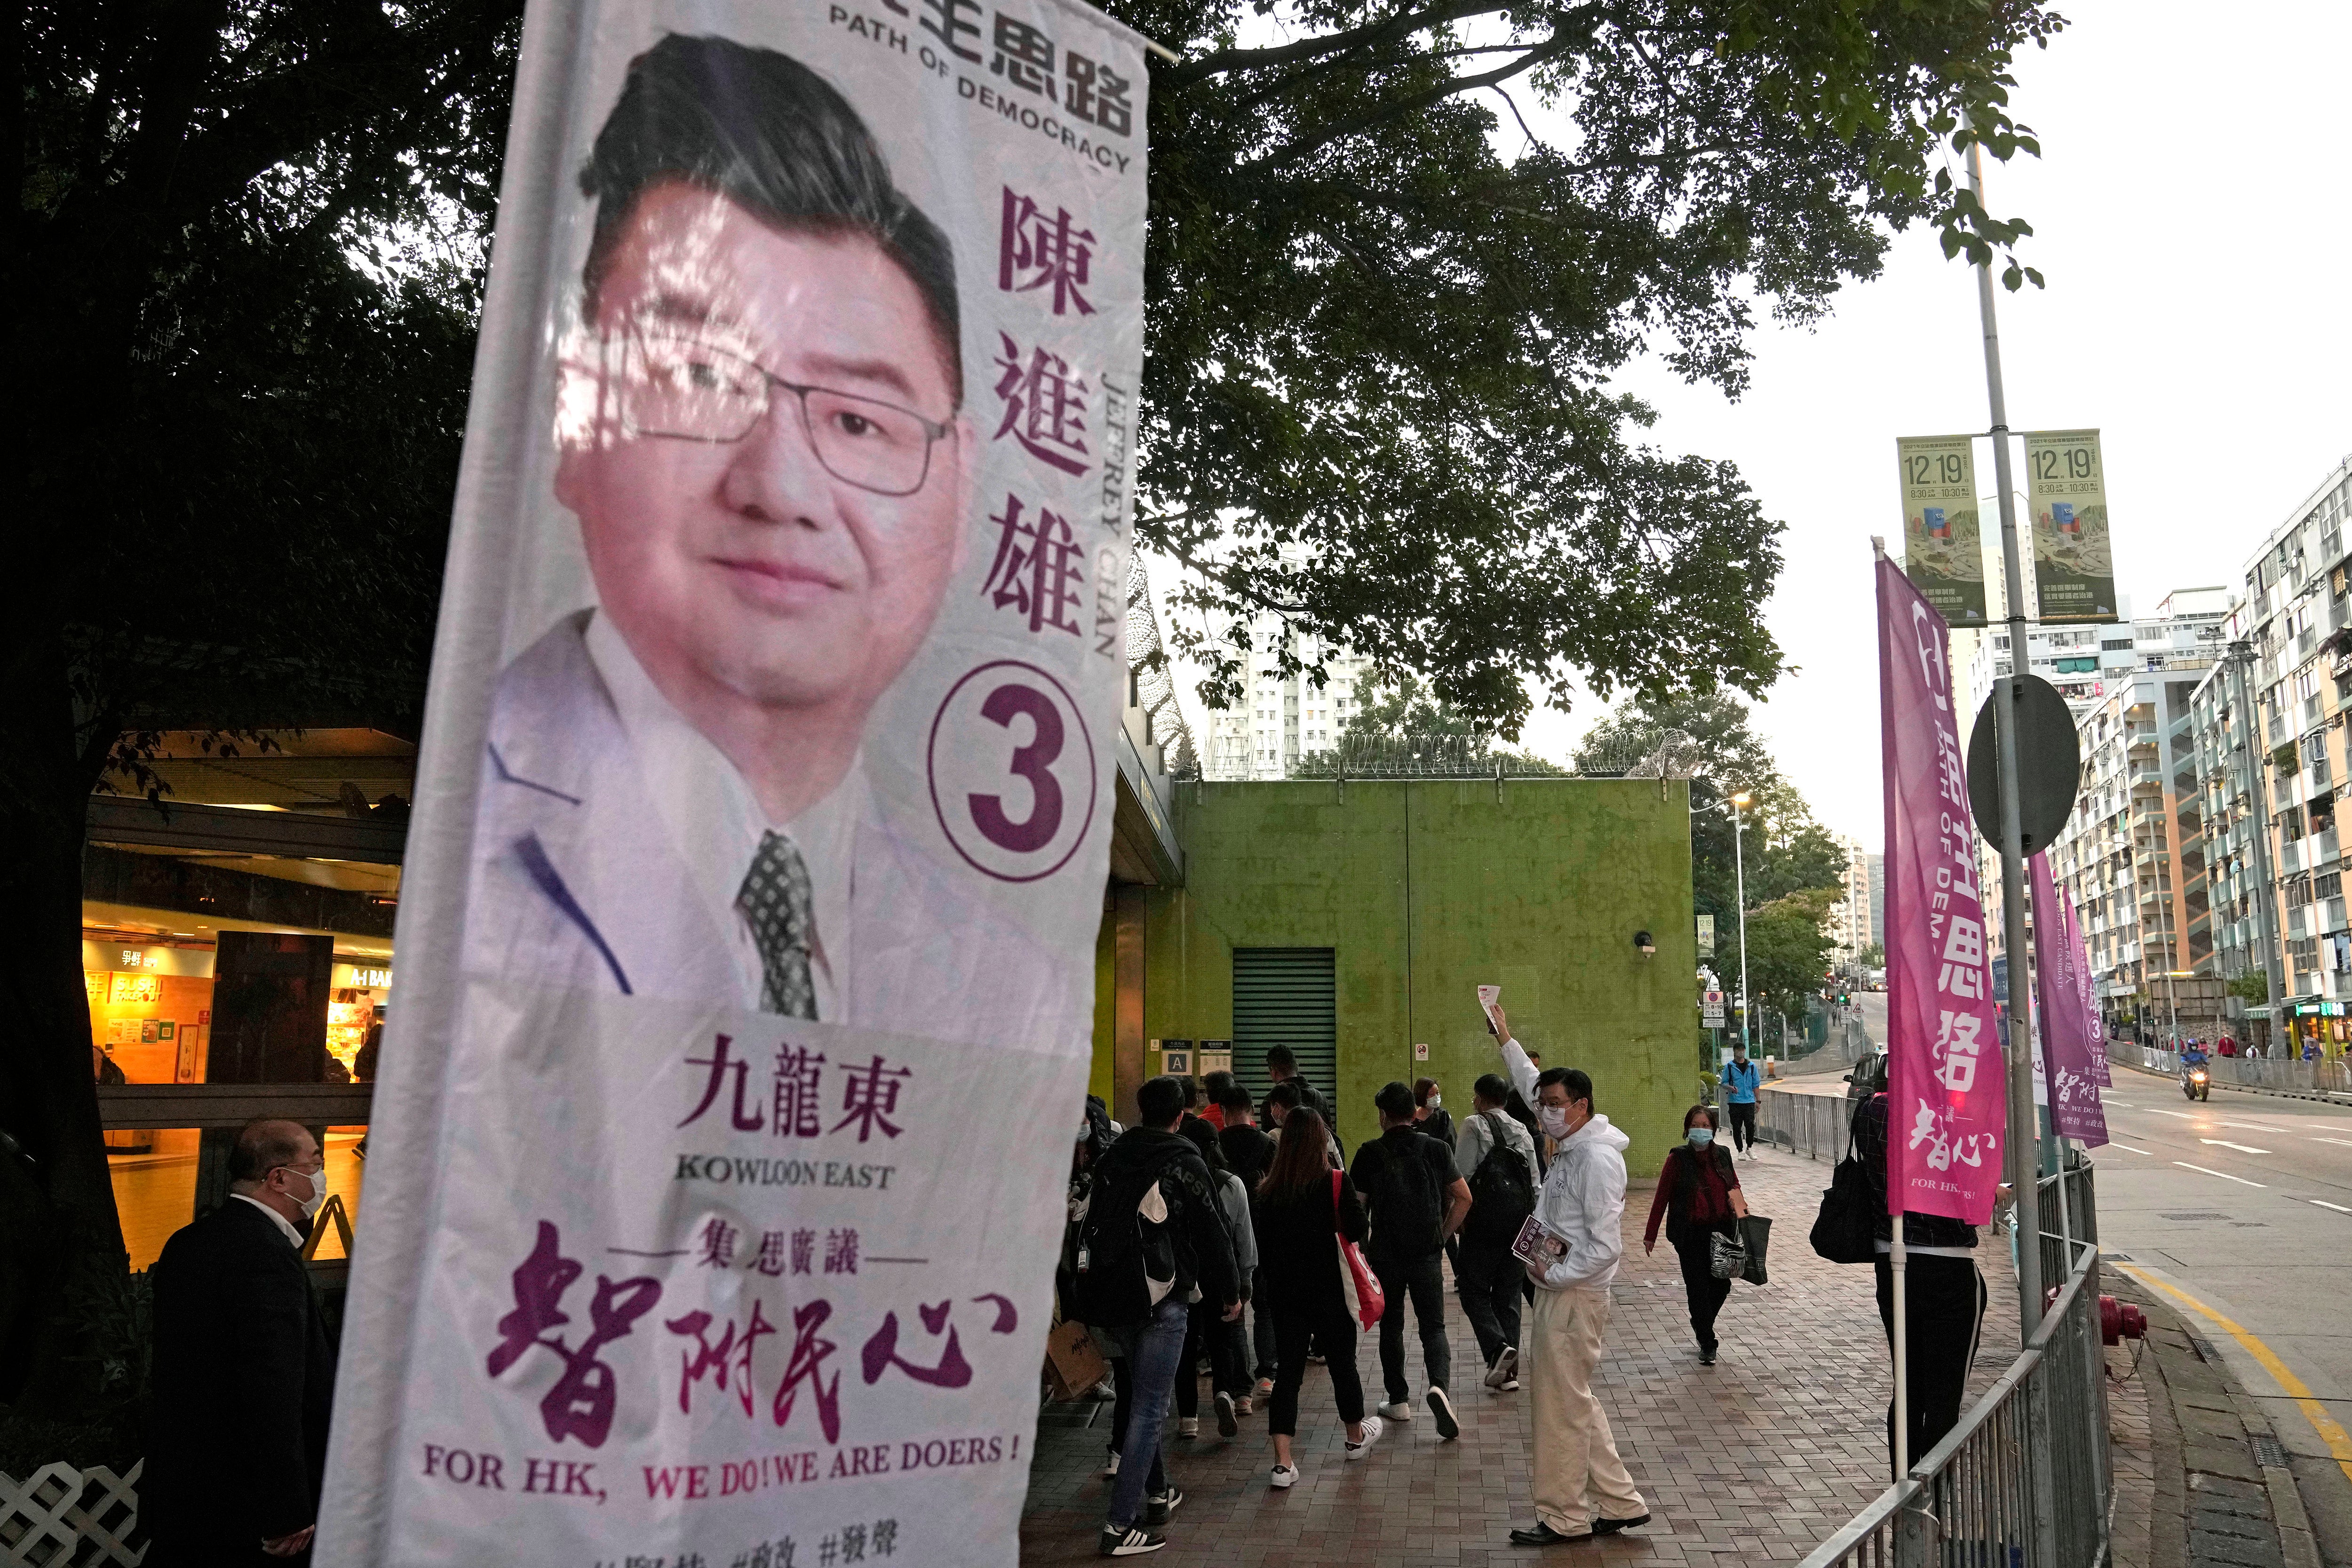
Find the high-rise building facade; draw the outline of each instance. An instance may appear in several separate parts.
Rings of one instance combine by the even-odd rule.
[[[1281,780],[1303,756],[1332,748],[1345,724],[1360,711],[1361,695],[1357,687],[1370,662],[1341,648],[1328,650],[1312,637],[1296,637],[1294,648],[1299,660],[1309,663],[1324,652],[1325,684],[1318,689],[1306,674],[1284,674],[1278,665],[1284,630],[1280,618],[1267,615],[1255,623],[1244,698],[1239,709],[1208,714],[1209,744],[1202,761],[1203,776],[1211,780]]]
[[[1859,964],[1864,952],[1883,942],[1883,856],[1870,853],[1858,837],[1838,834],[1833,837],[1846,862],[1842,877],[1843,895],[1830,911],[1826,927],[1843,962]]]
[[[2285,985],[2284,1003],[2275,1015],[2280,1033],[2292,1023],[2296,1043],[2271,1035],[2273,1052],[2315,1042],[2330,1056],[2344,1051],[2352,992],[2352,930],[2347,928],[2336,805],[2352,760],[2345,730],[2352,707],[2352,552],[2347,552],[2347,523],[2352,523],[2352,456],[2336,465],[2263,540],[2244,568],[2243,601],[2227,631],[2234,669],[2226,662],[2196,693],[2197,773],[2204,805],[2206,868],[2199,920],[2191,919],[2191,954],[2225,981],[2268,971],[2274,954]],[[2259,834],[2267,848],[2267,886],[2254,840]],[[2278,933],[2275,948],[2264,942],[2265,926]]]

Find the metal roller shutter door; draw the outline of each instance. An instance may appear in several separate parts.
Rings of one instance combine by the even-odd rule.
[[[1337,1103],[1335,952],[1329,948],[1237,948],[1233,951],[1234,1071],[1254,1098],[1261,1100],[1273,1082],[1265,1071],[1265,1052],[1277,1043],[1291,1047],[1303,1078]]]

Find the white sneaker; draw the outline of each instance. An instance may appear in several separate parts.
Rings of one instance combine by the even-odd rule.
[[[1446,1390],[1433,1385],[1427,1392],[1426,1400],[1433,1413],[1438,1433],[1442,1441],[1449,1441],[1459,1437],[1460,1429]]]
[[[1102,1477],[1106,1479],[1115,1478],[1118,1472],[1121,1457],[1117,1449],[1108,1450],[1106,1465],[1101,1473]]]
[[[1273,1467],[1270,1479],[1270,1489],[1287,1489],[1297,1482],[1299,1473],[1296,1466],[1276,1465]]]
[[[1199,1429],[1199,1420],[1197,1416],[1191,1417],[1180,1417],[1178,1435],[1180,1440],[1192,1440],[1197,1439]]]
[[[1503,1384],[1498,1392],[1505,1393],[1511,1393],[1519,1391],[1521,1385],[1517,1378],[1514,1377]]]
[[[1381,1405],[1378,1408],[1378,1414],[1382,1418],[1402,1422],[1412,1419],[1412,1407],[1408,1402],[1399,1401]]]
[[[1378,1442],[1384,1429],[1384,1425],[1381,1417],[1373,1415],[1365,1418],[1361,1424],[1364,1435],[1360,1442],[1351,1441],[1344,1443],[1345,1459],[1351,1461],[1362,1459]]]

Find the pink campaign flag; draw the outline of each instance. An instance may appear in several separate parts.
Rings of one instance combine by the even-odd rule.
[[[2106,1052],[2106,1029],[2098,1002],[2095,977],[2090,966],[2085,938],[2069,891],[2059,889],[2059,904],[2066,942],[2074,960],[2077,984],[2077,1002],[2084,1016],[2085,1037],[2090,1043],[2089,1075],[2092,1082],[2103,1090],[2112,1087],[2111,1070]]]
[[[2085,957],[2074,937],[2044,853],[2031,857],[2030,870],[2036,931],[2036,996],[2053,1125],[2057,1134],[2095,1147],[2108,1142],[2100,1091],[2092,1076],[2094,1058],[2100,1055],[2086,1022],[2082,983]]]
[[[1889,1087],[1889,1210],[1950,1216],[1976,1226],[1989,1223],[2002,1172],[2005,1107],[2003,1059],[1996,1028],[1973,826],[1950,678],[1947,625],[1890,558],[1877,562],[1885,818]]]

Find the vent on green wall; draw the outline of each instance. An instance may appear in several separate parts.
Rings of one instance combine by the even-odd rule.
[[[1332,1101],[1337,1112],[1335,952],[1329,948],[1235,948],[1233,952],[1234,1071],[1254,1098],[1261,1100],[1273,1082],[1265,1069],[1265,1054],[1273,1045],[1286,1045],[1294,1053],[1302,1077]]]

